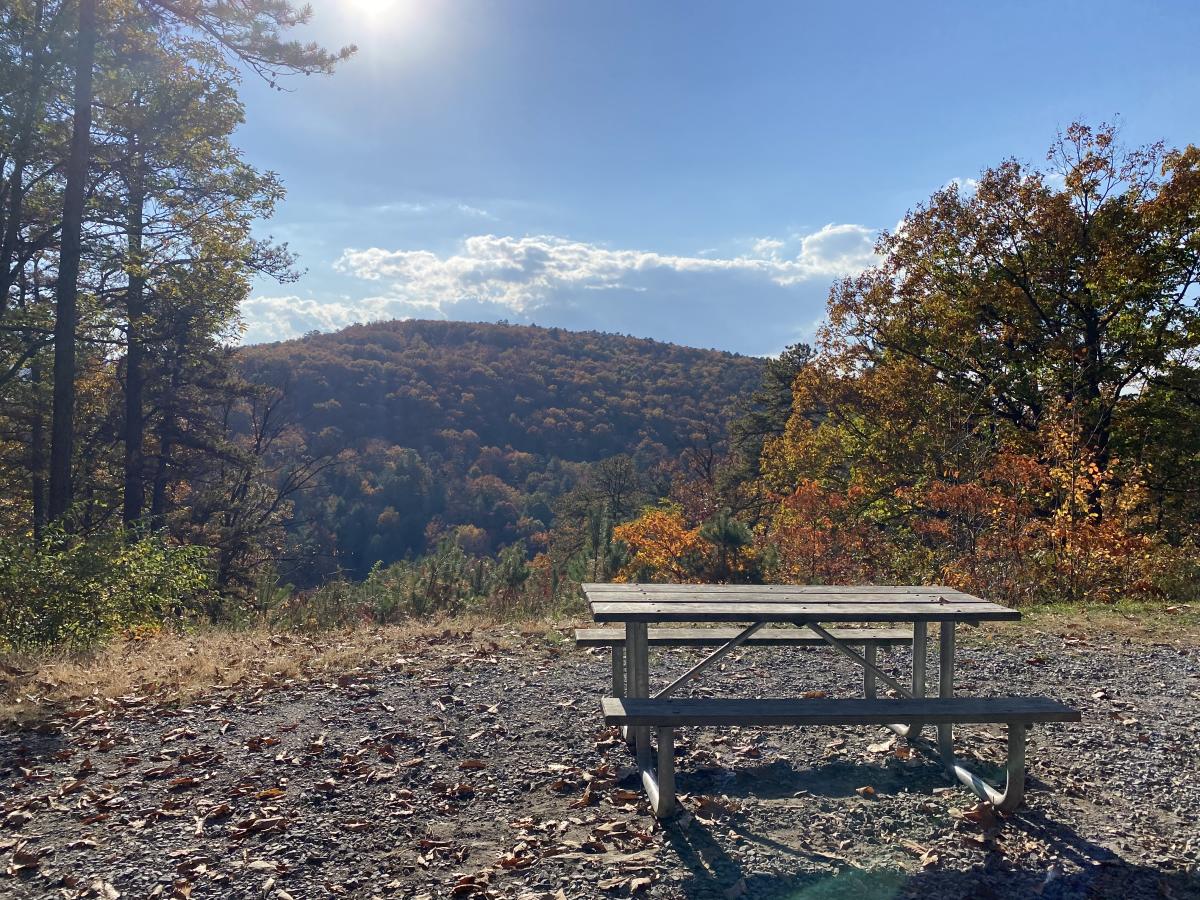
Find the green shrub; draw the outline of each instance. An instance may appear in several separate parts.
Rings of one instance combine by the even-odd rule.
[[[578,582],[557,572],[543,554],[529,561],[523,541],[504,548],[496,558],[468,555],[454,539],[445,539],[429,555],[386,565],[376,563],[362,582],[335,577],[314,590],[293,593],[266,615],[274,627],[317,630],[370,623],[379,625],[465,613],[480,613],[507,620],[582,611]],[[587,570],[586,561],[578,565]]]
[[[55,533],[39,539],[28,536],[0,540],[0,648],[22,650],[59,645],[82,650],[118,631],[186,618],[204,606],[211,586],[205,548],[175,545],[154,534],[131,541],[120,531],[81,537]]]

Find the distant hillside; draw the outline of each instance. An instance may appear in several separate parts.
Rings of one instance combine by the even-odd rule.
[[[242,349],[243,366],[261,380],[287,386],[289,410],[313,453],[341,454],[343,462],[301,501],[296,513],[317,569],[342,568],[358,575],[379,559],[385,562],[423,551],[434,536],[462,526],[477,548],[491,550],[542,531],[550,524],[552,500],[576,481],[580,465],[627,452],[646,468],[677,455],[704,423],[726,422],[733,403],[760,383],[763,360],[610,334],[524,326],[409,320],[356,326],[334,333]]]

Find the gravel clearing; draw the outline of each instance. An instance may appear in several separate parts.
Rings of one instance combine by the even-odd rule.
[[[598,718],[610,675],[606,653],[581,652],[531,634],[503,650],[485,634],[445,636],[331,681],[280,683],[222,691],[184,709],[153,708],[139,696],[115,706],[83,705],[39,730],[0,734],[0,897],[307,898],[311,897],[714,898],[932,897],[937,898],[1200,898],[1200,827],[1194,786],[1200,778],[1200,649],[1109,638],[1026,631],[965,633],[959,648],[959,694],[1043,693],[1082,708],[1082,724],[1036,726],[1031,735],[1027,805],[1000,819],[889,732],[876,728],[686,729],[679,734],[678,785],[684,812],[662,825],[646,814],[627,747]],[[753,649],[732,657],[691,691],[743,696],[858,695],[862,681],[850,662],[820,649]],[[959,728],[959,754],[985,768],[1003,762],[1002,728]],[[696,651],[655,652],[653,671],[660,680],[700,657]],[[907,652],[880,652],[882,665],[906,674]]]

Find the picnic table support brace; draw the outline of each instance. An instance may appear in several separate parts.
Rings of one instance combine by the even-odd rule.
[[[698,675],[705,669],[721,659],[745,641],[765,625],[765,622],[756,622],[745,629],[729,641],[717,649],[667,686],[654,695],[654,699],[662,699],[668,697],[680,686],[690,679]]]
[[[884,672],[873,662],[856,652],[817,623],[813,622],[805,622],[807,626],[840,653],[864,668],[864,671],[894,690],[902,696],[908,698],[913,698],[913,693],[906,689]]]
[[[903,697],[914,698],[925,696],[927,622],[914,622],[914,658],[912,691],[906,689],[876,666],[873,651],[868,655],[860,655],[815,622],[806,622],[809,628],[824,639],[828,644],[864,669],[864,686],[868,697],[875,697],[875,679],[879,680]],[[919,737],[922,726],[920,722],[907,724],[890,724],[885,726],[905,739]],[[951,661],[953,656],[952,629],[951,630]],[[874,650],[869,644],[863,651]],[[952,680],[952,663],[948,669]]]

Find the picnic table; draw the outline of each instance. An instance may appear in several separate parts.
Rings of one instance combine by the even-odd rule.
[[[656,816],[667,816],[674,810],[674,728],[695,725],[806,725],[855,724],[886,726],[918,747],[939,754],[950,773],[998,809],[1013,810],[1024,797],[1025,729],[1034,722],[1079,721],[1079,712],[1045,697],[958,698],[954,697],[955,625],[1020,619],[1020,612],[944,586],[861,586],[588,584],[582,588],[596,623],[623,625],[623,633],[609,629],[577,632],[577,642],[607,643],[613,648],[614,695],[601,701],[606,723],[620,725],[634,747],[644,788]],[[815,698],[787,697],[770,699],[672,698],[673,693],[738,647],[760,644],[781,645],[825,644],[864,669],[863,698]],[[1000,723],[1008,728],[1007,784],[1001,791],[955,761],[952,730],[956,723]],[[704,659],[650,694],[650,644],[717,647]],[[827,627],[827,623],[854,623],[861,626],[911,624],[912,677],[908,686],[900,683],[876,665],[876,647],[897,644],[896,629]],[[938,693],[931,697],[926,694],[926,664],[930,622],[938,625]],[[712,639],[701,628],[648,629],[651,623],[742,624],[740,630],[711,628]],[[925,725],[937,726],[937,747],[926,744],[920,734]],[[891,689],[895,698],[877,697],[878,684]],[[651,728],[657,732],[657,753],[651,750]]]

